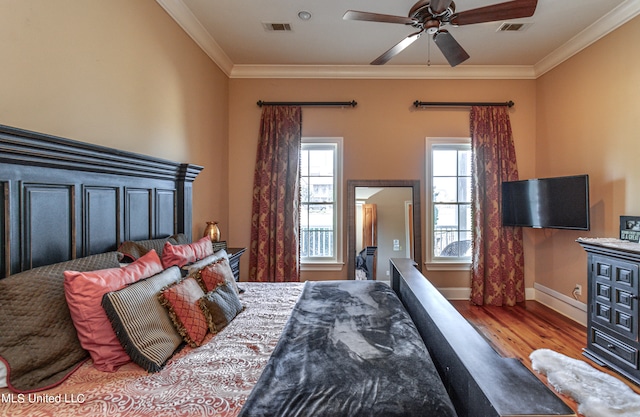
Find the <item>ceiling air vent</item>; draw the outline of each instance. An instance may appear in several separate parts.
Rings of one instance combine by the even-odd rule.
[[[266,31],[292,31],[291,24],[287,23],[263,23],[263,25]]]
[[[500,26],[497,31],[500,32],[507,32],[522,31],[526,29],[529,25],[530,24],[524,23],[511,23],[505,22],[500,25]]]

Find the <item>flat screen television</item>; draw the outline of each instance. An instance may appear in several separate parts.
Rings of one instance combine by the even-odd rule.
[[[507,226],[585,230],[590,230],[589,205],[589,182],[588,175],[570,176],[534,179],[506,182],[502,182],[502,225]]]

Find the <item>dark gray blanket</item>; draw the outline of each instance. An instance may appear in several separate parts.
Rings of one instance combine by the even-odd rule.
[[[388,285],[374,281],[331,281],[327,282],[307,282],[278,343],[264,371],[240,413],[241,417],[274,416],[325,416],[329,417],[350,416],[403,416],[455,416],[455,411],[422,340],[404,307]]]

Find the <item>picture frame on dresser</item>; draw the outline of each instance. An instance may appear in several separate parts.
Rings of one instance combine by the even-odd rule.
[[[629,241],[634,242],[640,242],[640,217],[634,216],[620,216],[620,239]]]

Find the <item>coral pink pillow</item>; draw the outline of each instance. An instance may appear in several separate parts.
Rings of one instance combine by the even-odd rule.
[[[204,285],[204,289],[208,292],[215,290],[220,285],[227,284],[238,294],[237,288],[232,270],[227,259],[224,258],[207,266],[201,270],[199,276],[200,280]]]
[[[213,255],[213,247],[209,237],[204,237],[196,242],[188,244],[178,245],[173,245],[168,242],[163,246],[162,261],[165,268],[173,266],[181,267],[185,265],[207,257],[208,256]]]
[[[208,322],[203,312],[199,306],[199,299],[205,296],[203,291],[195,279],[191,277],[187,277],[181,281],[162,289],[159,295],[160,303],[168,309],[169,315],[177,331],[190,346],[195,347],[200,346],[208,331]]]
[[[134,262],[123,267],[83,272],[71,271],[64,271],[64,282],[65,294],[73,322],[76,329],[81,346],[88,351],[97,369],[108,372],[113,372],[120,366],[131,361],[116,336],[101,304],[103,295],[108,292],[118,290],[129,284],[158,273],[163,270],[161,261],[154,249]]]

